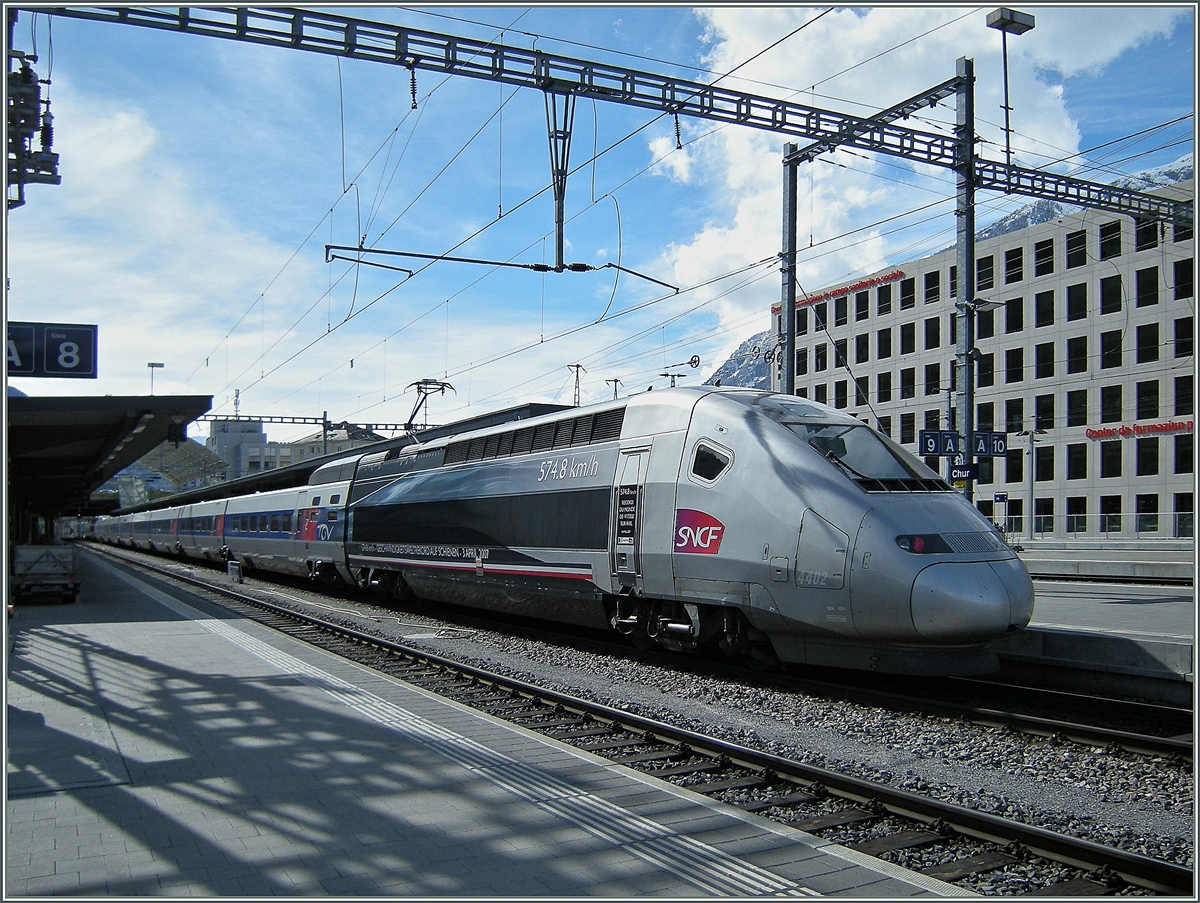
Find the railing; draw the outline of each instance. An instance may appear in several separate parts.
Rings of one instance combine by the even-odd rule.
[[[1069,514],[1061,519],[1062,533],[1056,532],[1056,515],[1033,515],[1033,538],[1062,538],[1189,539],[1194,538],[1194,512],[1177,512],[1171,513],[1088,514]],[[1026,520],[1022,514],[998,518],[995,522],[1010,541],[1015,542],[1028,537]]]

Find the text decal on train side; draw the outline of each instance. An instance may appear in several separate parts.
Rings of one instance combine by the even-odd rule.
[[[674,551],[682,553],[716,554],[719,550],[725,527],[716,519],[706,513],[690,509],[678,509],[676,515]]]

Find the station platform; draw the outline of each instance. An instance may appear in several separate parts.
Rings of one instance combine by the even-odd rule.
[[[1045,687],[1092,693],[1111,693],[1174,706],[1191,706],[1194,686],[1194,657],[1196,614],[1195,595],[1192,586],[1122,584],[1038,579],[1035,575],[1035,608],[1029,628],[994,644],[1001,660],[1001,678]]]
[[[90,554],[83,554],[80,603],[21,606],[9,623],[5,896],[290,896],[325,895],[572,897],[826,895],[882,898],[963,895],[963,891],[662,782],[371,671],[211,607],[195,593],[163,584]]]

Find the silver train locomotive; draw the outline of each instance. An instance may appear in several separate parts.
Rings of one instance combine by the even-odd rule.
[[[328,575],[393,594],[615,629],[640,644],[690,652],[713,647],[767,666],[777,661],[915,674],[985,674],[998,664],[988,642],[1027,626],[1033,611],[1030,575],[990,522],[918,459],[854,418],[801,398],[745,389],[679,388],[640,395],[337,462],[315,471],[308,487],[209,503],[227,510],[187,519],[212,531],[192,547],[266,569]],[[169,529],[170,512],[153,512],[145,535]],[[303,527],[316,521],[326,528],[306,541]],[[318,506],[322,485],[336,490]],[[267,531],[232,529],[263,522]]]

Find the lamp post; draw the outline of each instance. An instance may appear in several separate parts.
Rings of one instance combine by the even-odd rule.
[[[1007,36],[1010,32],[1015,35],[1023,34],[1035,27],[1035,17],[1029,14],[1008,8],[999,8],[988,14],[986,22],[988,27],[1000,30],[1002,37],[1002,57],[1003,63],[1005,132],[1006,142],[1006,165],[1011,166],[1011,137],[1008,66],[1007,45]]]
[[[1031,542],[1034,538],[1034,483],[1035,473],[1034,448],[1036,436],[1045,434],[1045,430],[1034,428],[1029,430],[1019,431],[1017,436],[1029,436],[1029,496],[1030,504],[1028,514],[1028,538]]]
[[[157,369],[161,369],[165,367],[165,364],[161,362],[148,362],[147,366],[150,370],[150,395],[154,396],[154,371]]]

